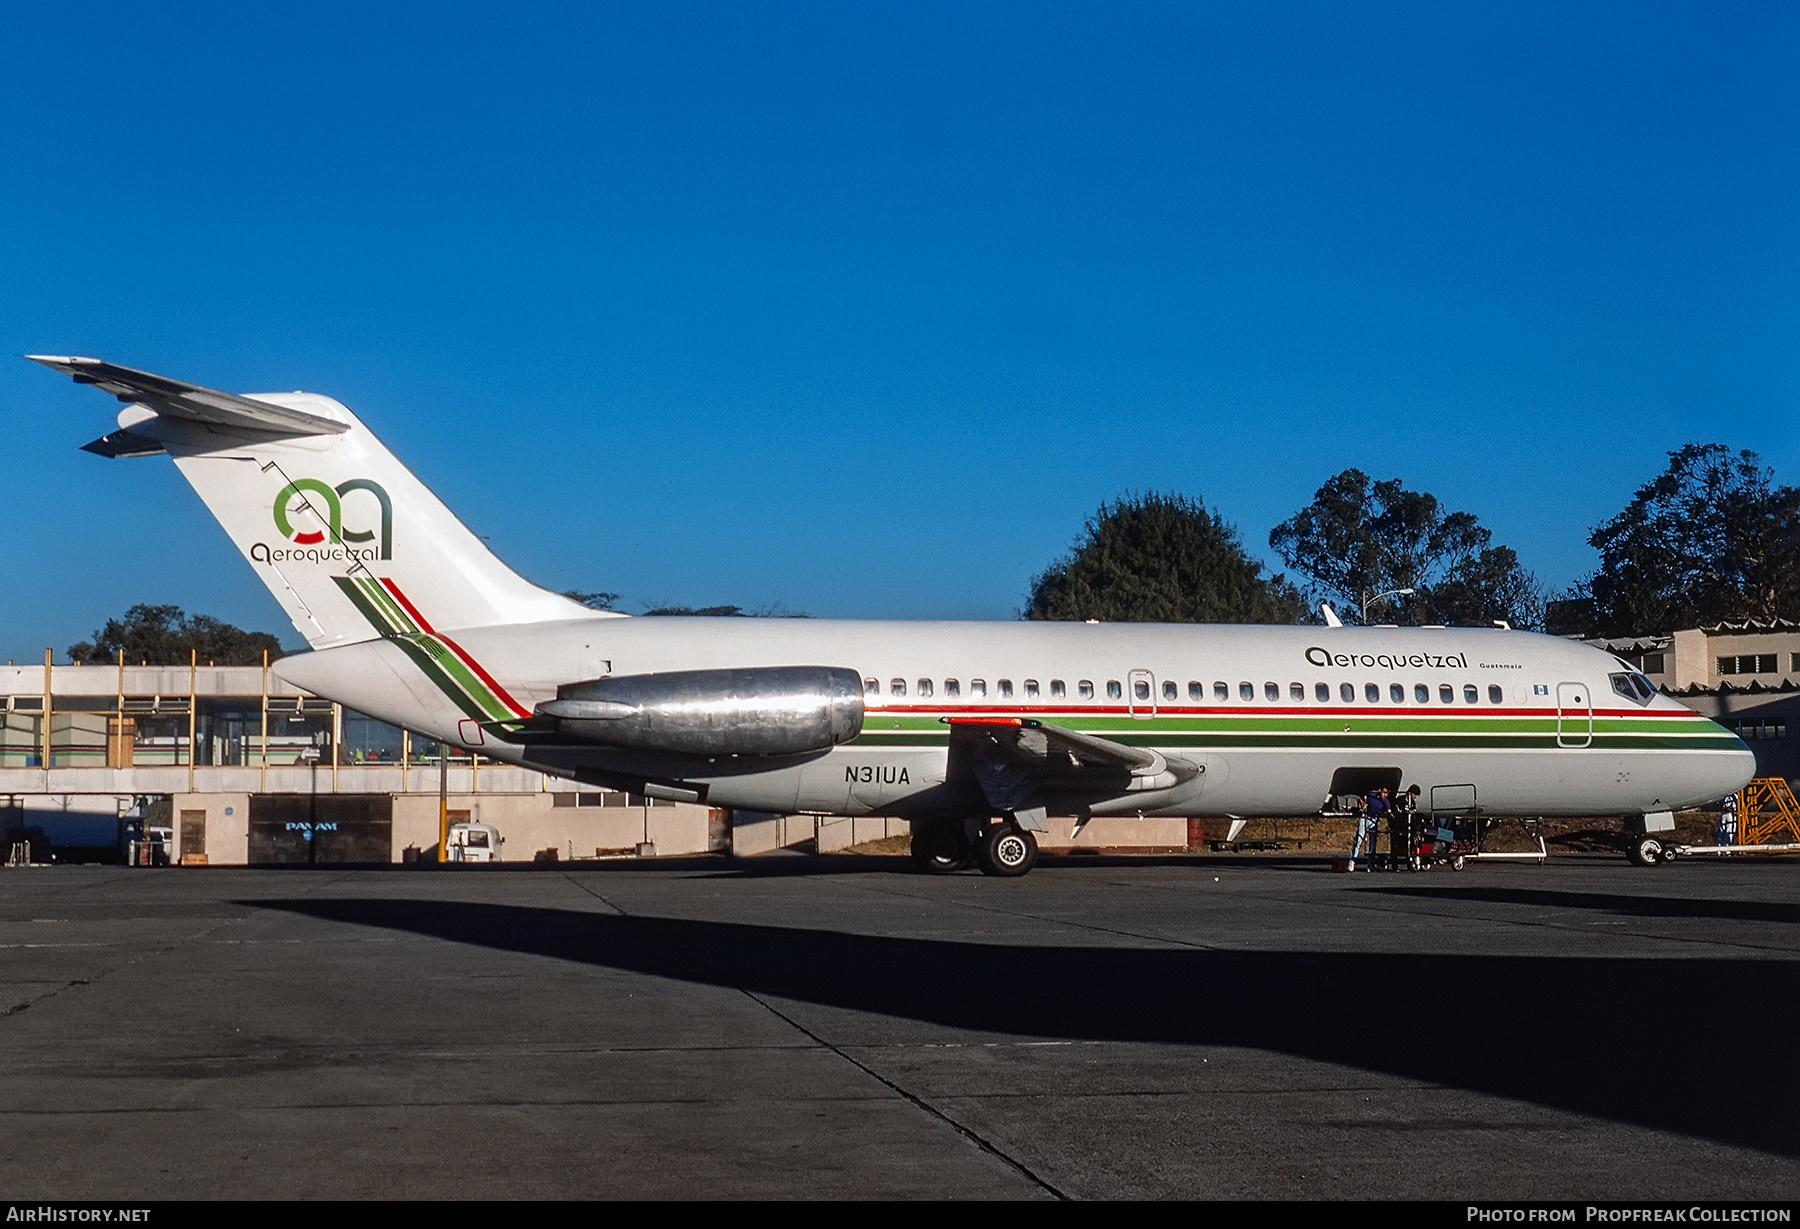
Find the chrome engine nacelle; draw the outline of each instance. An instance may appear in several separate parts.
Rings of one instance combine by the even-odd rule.
[[[559,686],[556,699],[537,704],[536,713],[555,719],[559,732],[583,741],[630,748],[707,755],[783,755],[821,751],[858,737],[864,721],[863,683],[855,670],[809,666],[700,670],[607,677]]]

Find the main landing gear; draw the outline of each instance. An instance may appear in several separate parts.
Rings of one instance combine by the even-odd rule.
[[[965,869],[973,862],[985,874],[997,877],[1020,877],[1030,872],[1038,862],[1038,848],[1034,834],[1009,822],[986,824],[972,840],[959,823],[915,824],[911,846],[912,859],[920,869],[935,873],[949,873]]]

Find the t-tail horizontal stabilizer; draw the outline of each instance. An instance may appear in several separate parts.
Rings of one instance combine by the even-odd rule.
[[[510,570],[345,407],[329,397],[307,393],[232,394],[86,357],[33,355],[29,358],[124,400],[118,430],[86,446],[108,457],[168,453],[312,648],[383,638],[427,647],[445,641],[439,630],[606,617],[528,582]]]
[[[77,383],[91,384],[129,404],[141,405],[163,417],[260,435],[301,436],[339,434],[349,430],[349,424],[326,417],[129,368],[93,358],[76,356],[27,355],[30,360],[70,375]],[[126,428],[85,445],[86,450],[105,456],[153,455],[165,451],[160,442]]]

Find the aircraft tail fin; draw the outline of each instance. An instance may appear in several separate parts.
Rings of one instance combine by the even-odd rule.
[[[590,617],[600,614],[523,579],[504,564],[346,408],[331,398],[305,393],[235,395],[88,358],[68,356],[26,356],[127,401],[117,430],[84,447],[107,457],[169,454],[313,649],[412,632]]]

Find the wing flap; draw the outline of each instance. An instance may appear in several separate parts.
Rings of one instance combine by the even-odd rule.
[[[965,718],[945,717],[940,720],[951,726],[953,755],[967,765],[991,807],[1012,814],[1022,825],[1041,831],[1047,798],[1066,797],[1071,789],[1088,794],[1126,795],[1168,789],[1197,776],[1204,769],[1181,759],[1170,759],[1155,750],[1130,746],[1029,718],[985,717]]]

